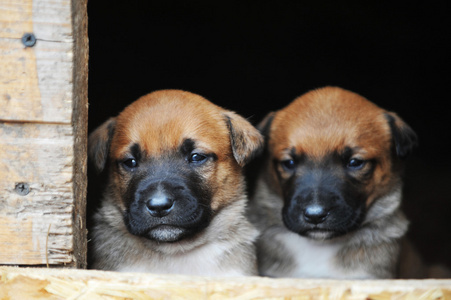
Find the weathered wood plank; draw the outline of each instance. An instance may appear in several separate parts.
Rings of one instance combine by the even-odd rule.
[[[82,270],[28,269],[0,267],[0,298],[7,298],[13,296],[24,299],[37,299],[41,298],[50,299],[375,299],[451,299],[451,280],[402,280],[356,281],[320,280],[276,279],[255,277],[237,278],[219,278],[193,277],[174,275],[164,275],[119,273]]]
[[[72,128],[75,137],[74,142],[73,181],[74,191],[74,205],[73,224],[75,229],[73,234],[74,254],[74,266],[86,268],[87,260],[87,244],[86,211],[87,177],[87,146],[88,124],[88,62],[89,50],[87,29],[88,24],[87,7],[87,0],[72,0],[72,20],[74,44],[74,56],[73,63],[74,65],[72,78],[73,88],[73,100]]]
[[[73,186],[73,167],[74,155],[72,129],[70,125],[0,123],[0,262],[4,264],[63,264],[72,262],[73,242],[72,238],[73,228],[72,220],[74,191]]]
[[[88,103],[87,96],[88,49],[86,0],[0,0],[0,237],[0,264],[43,265],[86,267],[87,245],[85,212],[86,208],[87,128]],[[33,33],[37,40],[33,47],[25,47],[21,40],[24,33]]]
[[[0,120],[65,123],[70,124],[72,116],[72,58],[73,54],[71,44],[40,41],[32,48],[25,48],[19,39],[0,39],[0,70],[0,116]]]
[[[0,38],[21,38],[24,32],[32,32],[33,30],[32,11],[33,5],[32,1],[26,0],[2,0],[0,4]]]
[[[2,0],[0,4],[0,38],[6,38],[19,39],[27,32],[34,32],[38,39],[42,40],[62,42],[72,42],[71,0],[59,0],[55,1],[47,0]]]
[[[0,7],[0,69],[0,120],[67,123],[71,123],[72,113],[72,93],[73,57],[73,37],[71,11],[71,2],[60,0],[56,1],[44,0],[3,0]],[[33,47],[25,47],[21,40],[24,33],[33,33],[37,40]]]

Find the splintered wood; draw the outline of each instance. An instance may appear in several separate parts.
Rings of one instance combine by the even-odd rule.
[[[85,216],[87,101],[87,59],[88,55],[86,1],[52,0],[4,0],[0,6],[0,234],[0,264],[31,265],[64,265],[81,268],[86,265],[86,235]],[[27,45],[21,38],[31,33],[37,42]]]
[[[295,299],[370,299],[374,300],[397,299],[407,299],[442,300],[451,299],[451,280],[408,280],[348,281],[326,280],[273,279],[256,277],[234,278],[214,278],[171,275],[139,274],[80,270],[54,269],[30,269],[6,267],[0,267],[0,299],[122,299]]]

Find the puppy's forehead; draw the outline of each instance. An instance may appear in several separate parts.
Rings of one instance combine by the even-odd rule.
[[[141,149],[147,153],[157,156],[169,151],[178,149],[187,138],[195,141],[196,146],[212,152],[230,148],[230,141],[227,127],[223,114],[223,109],[217,106],[200,96],[187,92],[175,90],[166,90],[152,93],[142,97],[130,105],[118,116],[115,136],[112,146],[112,153],[115,157],[119,157],[130,148],[130,145],[139,144]]]
[[[271,129],[271,137],[270,146],[274,153],[280,153],[295,149],[297,153],[301,153],[320,158],[332,152],[341,152],[347,148],[360,149],[364,155],[375,156],[382,151],[386,151],[390,144],[390,129],[384,115],[385,111],[366,99],[355,93],[334,87],[329,87],[312,91],[294,100],[290,105],[278,112],[274,118]]]

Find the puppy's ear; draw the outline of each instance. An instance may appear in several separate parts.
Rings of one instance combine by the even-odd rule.
[[[269,112],[265,117],[257,126],[257,128],[260,132],[265,138],[265,140],[267,140],[269,136],[271,125],[272,122],[275,115],[275,113],[273,112]]]
[[[99,173],[103,170],[107,161],[111,142],[114,132],[116,124],[116,118],[111,118],[105,122],[97,128],[89,135],[88,144],[88,155],[91,160]]]
[[[262,149],[263,143],[263,138],[259,131],[245,119],[237,114],[229,111],[224,113],[229,130],[233,154],[235,159],[240,166],[244,166],[255,155]]]
[[[393,144],[396,152],[397,156],[401,158],[406,158],[413,150],[418,144],[418,138],[416,133],[396,114],[391,112],[384,113],[388,121],[391,131]]]

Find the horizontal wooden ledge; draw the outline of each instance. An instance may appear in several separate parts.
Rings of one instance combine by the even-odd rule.
[[[57,269],[6,267],[0,267],[0,300],[10,297],[18,299],[34,299],[42,297],[49,299],[176,299],[292,299],[451,299],[451,280],[371,280],[355,281],[296,279],[275,279],[259,277],[224,278],[197,277],[177,275],[163,275],[136,273],[122,273],[91,270]]]

